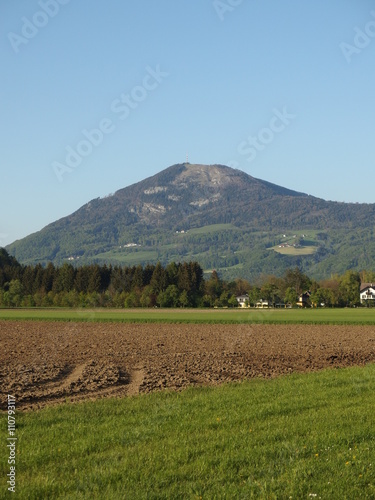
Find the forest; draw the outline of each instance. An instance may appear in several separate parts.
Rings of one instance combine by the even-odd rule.
[[[130,266],[119,266],[92,264],[77,267],[68,262],[59,267],[51,263],[47,265],[22,265],[4,249],[0,247],[0,307],[75,307],[80,308],[103,307],[122,308],[145,307],[238,307],[237,296],[248,294],[248,306],[255,306],[260,299],[269,301],[273,305],[281,302],[294,307],[300,294],[309,291],[310,295],[309,305],[317,307],[351,307],[360,305],[359,292],[361,282],[375,282],[375,273],[371,271],[347,271],[342,275],[331,275],[330,278],[319,281],[310,278],[297,267],[286,270],[281,277],[273,275],[261,275],[251,282],[240,277],[230,281],[222,279],[215,269],[206,277],[200,264],[194,261],[178,263],[174,262],[164,266],[160,263]]]

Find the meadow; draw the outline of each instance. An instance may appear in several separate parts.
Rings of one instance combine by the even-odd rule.
[[[314,324],[375,325],[375,308],[341,308],[333,309],[329,308],[313,309],[190,309],[102,309],[98,308],[92,309],[57,308],[53,309],[45,308],[21,308],[17,309],[0,309],[0,320],[32,320],[65,321],[123,322],[132,323],[153,323],[240,324]]]
[[[290,255],[294,256],[305,255],[310,255],[314,254],[317,250],[317,247],[313,246],[309,246],[295,247],[292,246],[288,247],[281,247],[277,246],[272,248],[274,251],[283,255]]]
[[[375,395],[375,364],[361,368],[356,367],[285,376],[270,380],[256,380],[227,384],[214,388],[192,388],[179,393],[165,391],[141,396],[62,405],[28,413],[18,413],[16,417],[17,448],[16,467],[16,498],[41,499],[58,498],[81,499],[211,499],[215,498],[300,499],[318,498],[345,499],[374,498],[375,439],[373,430]],[[5,478],[8,468],[3,459],[0,474]],[[5,423],[1,427],[1,442],[6,443]],[[3,482],[0,498],[9,498]],[[0,416],[6,422],[6,414]]]

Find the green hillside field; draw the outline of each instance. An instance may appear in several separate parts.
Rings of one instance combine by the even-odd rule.
[[[293,247],[282,247],[276,246],[271,249],[283,255],[291,255],[296,256],[311,255],[315,253],[317,249],[318,248],[313,246]]]
[[[192,388],[180,393],[162,392],[141,396],[64,405],[16,415],[17,454],[16,459],[16,497],[32,499],[147,499],[182,499],[241,498],[251,499],[310,498],[370,499],[375,497],[375,447],[373,427],[373,410],[375,403],[375,364],[367,367],[330,370],[302,375],[290,375],[266,381],[255,380],[212,388]],[[0,464],[0,473],[4,479],[10,468],[3,459]],[[0,427],[0,438],[5,447],[7,436],[5,424]],[[3,480],[0,498],[10,497]]]

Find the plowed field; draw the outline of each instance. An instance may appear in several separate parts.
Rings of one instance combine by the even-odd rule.
[[[62,402],[113,396],[126,396],[165,389],[180,390],[191,385],[211,385],[257,377],[274,377],[286,373],[318,370],[329,367],[341,367],[364,364],[375,361],[375,326],[281,325],[226,325],[85,323],[21,321],[0,321],[0,373],[1,409],[5,409],[7,394],[15,395],[18,409],[29,409]]]

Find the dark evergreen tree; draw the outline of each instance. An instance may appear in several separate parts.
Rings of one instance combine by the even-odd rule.
[[[87,292],[91,294],[94,293],[98,293],[102,291],[101,288],[101,274],[100,269],[98,265],[92,265],[94,266],[90,266],[90,270],[89,274]]]
[[[133,288],[135,288],[142,289],[142,288],[144,284],[144,276],[143,269],[141,265],[139,265],[135,267],[133,277]]]
[[[64,292],[68,292],[72,290],[74,286],[75,270],[71,264],[64,263],[62,267],[58,268],[53,285],[53,290],[55,293]]]
[[[144,269],[143,272],[143,286],[146,286],[150,284],[151,280],[155,267],[154,265],[148,264],[147,264]]]
[[[42,282],[42,286],[46,294],[52,290],[56,275],[57,272],[55,267],[52,263],[48,263],[47,267],[46,268],[43,273]]]
[[[154,294],[157,295],[165,290],[167,285],[167,276],[165,271],[160,262],[158,262],[155,267],[150,283],[151,289]]]
[[[23,271],[22,280],[23,293],[26,295],[32,295],[36,290],[35,291],[35,286],[36,268],[33,266],[26,266]]]
[[[79,293],[84,292],[82,293],[87,293],[88,289],[89,277],[89,268],[86,266],[82,266],[84,267],[79,267],[76,272],[76,274],[74,282],[74,289]]]

